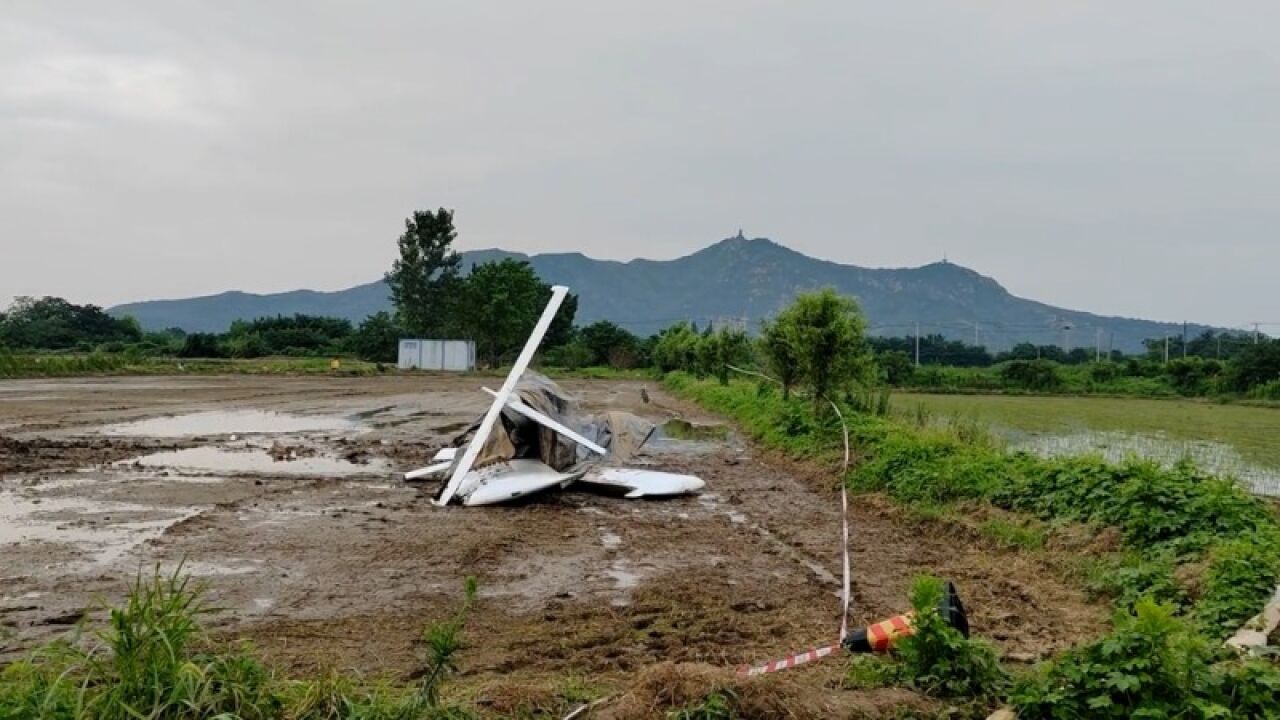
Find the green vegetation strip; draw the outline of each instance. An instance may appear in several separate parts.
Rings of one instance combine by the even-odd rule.
[[[1273,662],[1237,660],[1222,649],[1222,639],[1261,609],[1280,576],[1280,521],[1269,507],[1228,480],[1211,477],[1186,464],[1170,469],[1139,461],[1115,465],[1093,457],[1045,459],[1001,450],[976,427],[921,428],[863,411],[869,404],[848,396],[850,430],[860,461],[845,481],[856,490],[884,492],[910,507],[929,508],[956,502],[983,502],[1042,520],[1079,522],[1120,531],[1124,551],[1091,574],[1092,589],[1104,591],[1117,602],[1115,628],[1109,636],[1053,660],[996,692],[1015,704],[1023,717],[1280,717],[1280,671]],[[737,381],[724,385],[673,372],[665,381],[669,389],[735,421],[755,439],[801,458],[832,458],[839,441],[839,424],[806,401],[784,399],[771,385]],[[983,695],[960,679],[934,679],[931,688],[964,687],[963,696]],[[941,658],[973,654],[952,641],[937,643]],[[973,662],[956,662],[959,672],[971,673]]]
[[[281,679],[255,658],[249,646],[226,647],[215,644],[202,630],[202,618],[212,611],[201,601],[201,594],[180,571],[171,576],[138,577],[124,606],[111,609],[106,626],[46,647],[0,671],[0,720],[463,720],[474,715],[441,699],[441,687],[456,670],[455,657],[462,645],[461,634],[477,588],[469,578],[461,606],[451,618],[427,627],[422,638],[426,649],[424,677],[416,686],[361,682],[333,674],[312,681]]]
[[[290,375],[321,374],[353,376],[370,375],[387,370],[385,366],[359,360],[341,359],[335,369],[332,358],[280,357],[266,357],[251,359],[184,359],[148,357],[125,353],[47,354],[7,353],[0,348],[0,378],[9,379],[24,378],[129,375],[272,374]]]

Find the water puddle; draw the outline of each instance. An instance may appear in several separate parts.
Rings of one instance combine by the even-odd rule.
[[[1010,450],[1027,452],[1045,457],[1099,455],[1109,462],[1118,463],[1136,457],[1152,461],[1168,467],[1187,459],[1202,470],[1213,475],[1234,478],[1257,495],[1280,496],[1280,469],[1268,468],[1249,462],[1234,448],[1223,443],[1208,441],[1175,439],[1161,434],[1152,435],[1110,431],[1088,431],[1067,435],[1038,435],[1010,444]]]
[[[608,569],[603,572],[603,575],[613,580],[615,584],[615,589],[623,591],[633,589],[638,586],[641,578],[639,574],[629,571],[624,568],[628,565],[624,562],[616,562]]]
[[[161,510],[151,507],[118,502],[85,500],[81,498],[28,496],[12,492],[0,492],[0,547],[39,543],[68,544],[85,550],[91,565],[108,565],[124,557],[129,551],[148,540],[159,537],[168,528],[201,512],[196,508],[182,508]]]
[[[654,438],[691,441],[722,441],[727,439],[729,435],[729,428],[724,425],[711,425],[697,424],[678,418],[669,420],[659,427],[655,434]]]
[[[306,415],[257,410],[229,410],[201,412],[181,415],[150,418],[103,427],[99,431],[102,435],[138,437],[179,437],[209,435],[215,436],[224,435],[278,434],[323,431],[352,431],[362,429],[363,425],[357,420],[341,416],[325,415]]]
[[[657,427],[644,446],[644,450],[659,454],[699,455],[713,452],[724,444],[731,436],[729,428],[723,425],[700,425],[680,419],[672,419]]]
[[[243,560],[233,564],[224,564],[211,562],[186,560],[180,564],[162,564],[160,571],[162,575],[172,575],[181,570],[182,573],[200,577],[219,577],[248,575],[262,570],[261,560]]]
[[[277,459],[264,448],[248,447],[236,449],[222,447],[205,446],[171,451],[165,451],[117,462],[116,466],[139,466],[153,468],[168,468],[179,472],[233,475],[270,475],[344,477],[362,475],[387,475],[391,468],[385,460],[373,459],[366,463],[357,463],[338,458],[320,455],[300,457],[293,459]]]

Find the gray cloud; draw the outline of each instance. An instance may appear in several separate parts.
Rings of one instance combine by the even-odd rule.
[[[44,293],[101,303],[242,289],[338,288],[373,279],[389,264],[402,220],[414,207],[456,207],[463,248],[497,246],[534,252],[580,250],[597,257],[675,257],[744,228],[819,257],[872,266],[920,264],[947,255],[1037,299],[1094,311],[1228,324],[1280,319],[1274,277],[1280,262],[1280,211],[1273,196],[1280,179],[1280,49],[1273,37],[1280,10],[1274,3],[1116,2],[648,2],[639,3],[183,2],[9,4],[0,18],[0,234],[0,297]]]

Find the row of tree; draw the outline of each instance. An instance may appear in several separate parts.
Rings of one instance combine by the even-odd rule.
[[[144,340],[144,333],[134,318],[114,318],[95,305],[77,305],[56,297],[33,298],[20,296],[5,312],[0,312],[0,346],[15,349],[68,350],[79,349],[94,349],[101,345],[138,343]]]
[[[0,319],[0,346],[18,349],[128,351],[159,355],[250,358],[272,355],[328,356],[346,354],[381,362],[394,362],[400,337],[473,338],[481,362],[494,367],[514,356],[529,334],[552,291],[528,263],[510,259],[476,265],[465,272],[453,244],[457,237],[452,210],[414,212],[398,241],[399,256],[386,276],[395,310],[372,315],[356,326],[344,319],[299,315],[238,321],[225,333],[144,332],[132,318],[114,318],[93,305],[79,306],[58,298],[20,298]],[[1082,347],[1068,352],[1056,345],[1021,344],[1002,354],[935,334],[921,337],[867,337],[865,321],[855,301],[829,290],[802,296],[763,327],[755,341],[739,330],[704,328],[683,321],[644,339],[608,321],[576,328],[577,296],[567,297],[543,342],[543,363],[560,367],[608,366],[619,369],[653,367],[661,371],[680,370],[727,379],[730,365],[753,365],[767,368],[787,389],[803,381],[819,396],[853,380],[911,384],[921,372],[916,366],[1000,367],[999,376],[1007,383],[1048,390],[1060,384],[1059,365],[1092,363],[1095,353]],[[1280,381],[1280,341],[1258,342],[1258,338],[1209,331],[1187,342],[1184,356],[1181,337],[1169,340],[1172,362],[1163,362],[1166,339],[1148,341],[1146,357],[1111,356],[1116,362],[1089,370],[1100,381],[1122,376],[1164,378],[1179,392],[1245,391],[1262,384]]]

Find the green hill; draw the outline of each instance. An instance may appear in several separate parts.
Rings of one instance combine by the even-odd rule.
[[[806,256],[766,239],[729,238],[685,257],[665,261],[639,260],[623,262],[592,259],[580,253],[526,255],[498,250],[464,252],[464,266],[510,256],[529,261],[546,282],[569,285],[580,297],[578,321],[583,324],[606,318],[644,336],[684,318],[700,323],[744,320],[749,328],[787,304],[798,291],[828,286],[859,298],[876,335],[911,335],[919,322],[922,330],[972,342],[976,322],[981,343],[1002,349],[1020,341],[1093,347],[1098,338],[1120,350],[1137,351],[1143,338],[1181,334],[1183,325],[1076,312],[1013,296],[997,282],[963,266],[942,262],[915,268],[873,269],[835,263]],[[223,331],[236,319],[298,313],[338,316],[357,322],[372,313],[390,308],[386,285],[378,281],[340,291],[324,292],[305,290],[262,295],[233,291],[205,297],[137,302],[111,308],[113,315],[133,314],[147,329],[179,327],[189,331]],[[1187,330],[1194,335],[1206,327],[1197,325]]]

